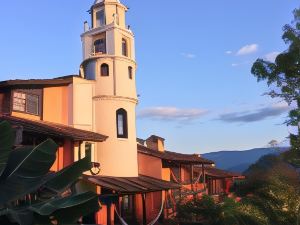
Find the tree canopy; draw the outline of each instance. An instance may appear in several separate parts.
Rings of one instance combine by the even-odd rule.
[[[253,64],[251,71],[254,76],[257,77],[258,82],[262,81],[266,81],[271,90],[267,94],[274,98],[278,97],[286,101],[290,105],[294,107],[289,113],[289,119],[285,122],[289,125],[298,127],[298,135],[291,134],[290,137],[292,149],[300,151],[300,77],[300,9],[296,9],[293,11],[294,19],[291,24],[288,24],[283,27],[283,32],[282,39],[288,46],[287,50],[281,53],[276,58],[274,63],[260,58]]]

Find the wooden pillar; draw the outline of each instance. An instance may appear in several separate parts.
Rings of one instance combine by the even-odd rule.
[[[181,184],[182,180],[182,175],[181,164],[179,164],[179,181]],[[180,199],[181,201],[182,195],[182,189],[180,188],[179,193]]]
[[[182,167],[180,163],[179,165],[179,181],[181,184],[182,180]]]
[[[194,191],[194,184],[193,186],[194,178],[194,165],[191,165],[191,190]]]
[[[214,186],[215,186],[214,190],[214,194],[217,194],[217,179],[214,179]]]
[[[203,179],[203,183],[206,187],[206,182],[205,171],[204,164],[202,164],[202,173]]]
[[[143,213],[143,225],[147,225],[147,216],[146,201],[146,194],[142,194],[142,199]]]
[[[107,206],[107,225],[111,225],[111,203],[108,203]]]
[[[137,221],[136,210],[136,195],[132,195],[132,219],[134,222]]]

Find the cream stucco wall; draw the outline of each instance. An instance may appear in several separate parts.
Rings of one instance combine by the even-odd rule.
[[[125,177],[131,177],[138,176],[138,163],[137,156],[136,133],[135,103],[118,97],[104,97],[95,99],[95,106],[96,112],[95,123],[96,131],[109,136],[109,137],[105,142],[97,143],[96,148],[97,161],[101,163],[101,175]],[[121,108],[127,110],[128,120],[128,138],[117,138],[116,111]]]
[[[124,177],[131,177],[138,176],[138,163],[136,137],[136,117],[135,110],[137,102],[137,97],[135,79],[136,64],[135,61],[134,37],[132,32],[125,27],[125,15],[126,7],[117,2],[105,1],[104,4],[100,4],[99,7],[93,7],[92,16],[94,27],[81,35],[83,46],[83,62],[81,66],[82,76],[93,80],[87,82],[94,82],[91,86],[80,84],[73,84],[74,95],[73,99],[74,125],[78,126],[79,122],[84,125],[92,123],[91,130],[108,136],[107,141],[95,144],[95,160],[101,164],[101,175]],[[116,110],[123,108],[127,113],[128,138],[117,138]],[[106,54],[93,54],[93,41],[105,34],[106,40]],[[96,11],[105,8],[106,21],[106,25],[99,27],[95,27]],[[101,72],[100,68],[103,63],[109,64],[109,76],[101,76]],[[122,56],[122,40],[124,37],[127,41],[127,47],[128,56]],[[129,79],[128,69],[131,66],[133,70],[133,78]],[[119,16],[119,24],[117,24],[113,17],[116,12]],[[95,66],[91,73],[91,68],[85,68],[86,64]],[[88,129],[84,126],[79,127],[83,129]]]

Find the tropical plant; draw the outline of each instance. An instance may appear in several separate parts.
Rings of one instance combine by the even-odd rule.
[[[73,224],[77,222],[79,218],[99,210],[100,206],[96,194],[92,192],[78,193],[74,190],[73,186],[77,181],[79,176],[84,172],[91,169],[90,155],[88,152],[86,157],[76,162],[56,173],[48,173],[51,167],[55,161],[56,157],[56,152],[58,147],[55,142],[49,139],[35,147],[21,147],[14,149],[14,140],[12,126],[7,122],[0,122],[0,213],[1,219],[7,218],[11,221],[21,225],[40,224]]]

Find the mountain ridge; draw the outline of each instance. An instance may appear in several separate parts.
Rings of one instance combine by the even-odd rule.
[[[254,163],[260,158],[265,155],[271,154],[275,154],[277,155],[289,149],[289,147],[266,147],[262,148],[255,148],[247,150],[225,150],[221,151],[202,154],[203,157],[211,160],[215,162],[215,163],[218,168],[234,172],[239,172],[241,173],[245,171],[250,165]]]

